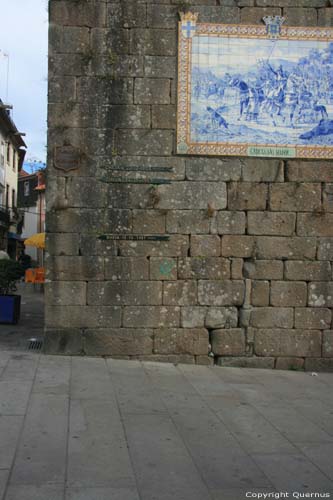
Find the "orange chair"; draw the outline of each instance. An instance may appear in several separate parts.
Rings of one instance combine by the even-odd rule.
[[[36,268],[35,271],[35,279],[34,283],[38,283],[41,284],[45,283],[45,270],[42,266],[41,268]]]
[[[30,268],[31,269],[26,269],[25,274],[25,282],[28,283],[35,283],[36,273],[36,269]]]

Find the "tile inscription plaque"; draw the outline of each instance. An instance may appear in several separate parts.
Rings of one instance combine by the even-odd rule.
[[[177,120],[177,154],[255,156],[290,158],[333,158],[333,28],[283,26],[284,18],[277,16],[268,16],[264,18],[265,25],[251,25],[198,23],[198,14],[182,12],[179,27],[178,103]]]

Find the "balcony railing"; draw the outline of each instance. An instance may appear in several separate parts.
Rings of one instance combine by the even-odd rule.
[[[10,222],[11,224],[15,224],[21,221],[22,219],[22,214],[20,210],[16,207],[14,207],[9,209],[9,214]]]

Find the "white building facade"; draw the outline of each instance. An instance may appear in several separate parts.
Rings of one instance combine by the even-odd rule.
[[[20,210],[23,215],[24,219],[21,236],[23,240],[31,236],[39,231],[38,198],[38,191],[35,190],[38,185],[38,178],[36,173],[29,174],[23,169],[19,172],[18,189],[18,205]],[[37,248],[28,245],[25,249],[25,253],[31,257],[34,262],[38,260]]]
[[[18,225],[21,217],[17,208],[18,178],[18,173],[22,165],[25,154],[26,145],[22,139],[22,135],[17,129],[9,113],[8,106],[4,105],[0,99],[0,250],[4,250],[8,252],[12,258],[16,258],[17,242],[20,238],[17,232]]]

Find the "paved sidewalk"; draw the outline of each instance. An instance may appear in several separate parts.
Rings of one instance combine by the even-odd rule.
[[[239,500],[246,499],[246,492],[259,493],[279,491],[292,492],[327,492],[333,495],[333,374],[320,374],[316,377],[306,373],[179,365],[91,358],[54,357],[37,354],[1,351],[0,357],[0,499],[11,500]]]

